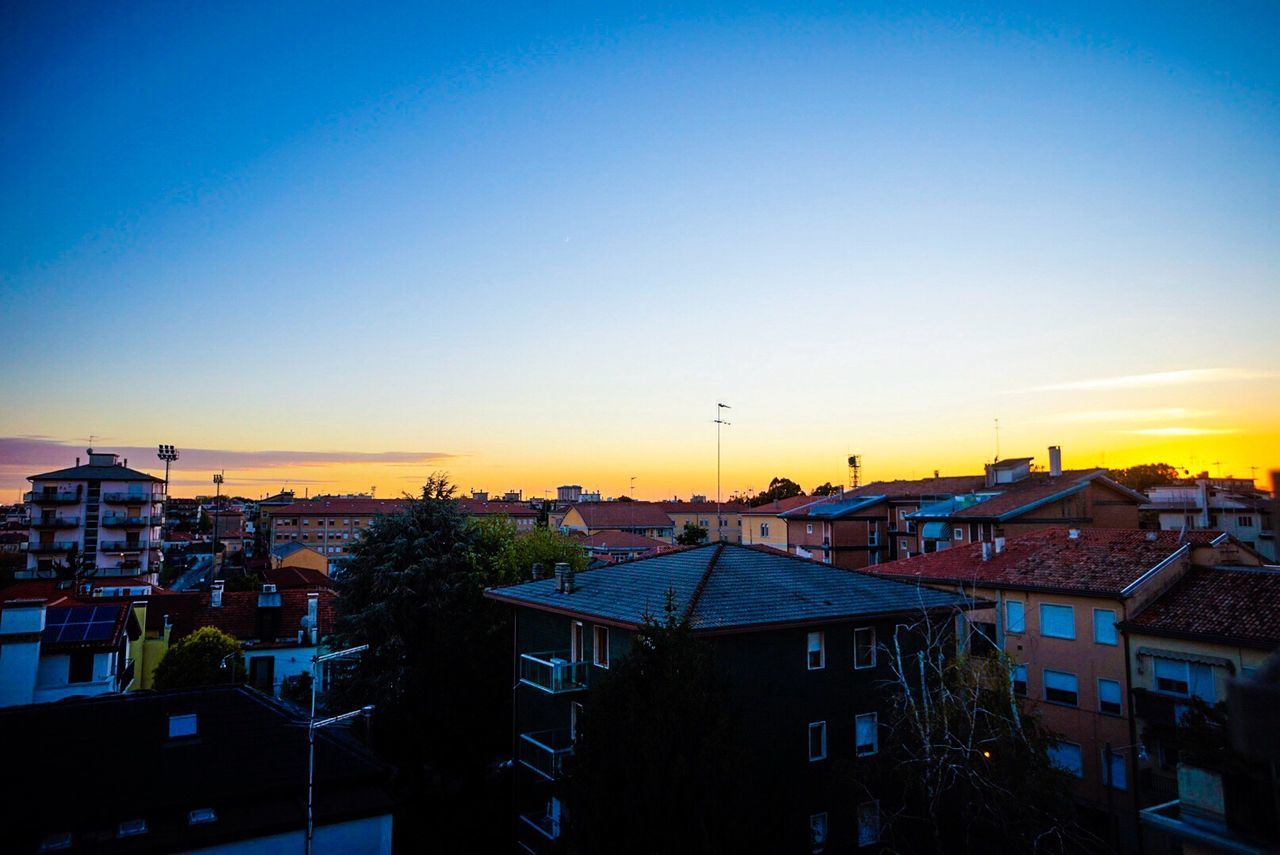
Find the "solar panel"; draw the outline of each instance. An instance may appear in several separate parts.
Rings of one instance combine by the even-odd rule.
[[[46,642],[73,643],[104,641],[111,638],[122,607],[118,605],[108,606],[83,606],[49,609],[46,616],[46,626],[41,639]]]
[[[114,628],[114,620],[110,622],[96,622],[87,624],[86,641],[101,641],[110,639]]]

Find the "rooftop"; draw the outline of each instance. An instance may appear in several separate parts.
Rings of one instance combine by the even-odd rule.
[[[974,492],[981,500],[950,508],[944,501],[933,507],[924,507],[910,516],[915,519],[984,520],[1002,521],[1021,515],[1041,506],[1081,491],[1094,482],[1100,483],[1137,505],[1146,503],[1146,497],[1107,478],[1106,469],[1066,470],[1060,476],[1054,477],[1045,472],[1035,472],[1016,482],[976,488]]]
[[[269,512],[271,516],[310,515],[324,516],[345,514],[350,515],[367,515],[388,514],[397,512],[407,505],[410,500],[406,499],[336,498],[299,501],[277,509],[273,509]]]
[[[334,589],[336,585],[332,578],[321,572],[310,568],[296,567],[280,567],[278,568],[266,568],[262,572],[267,582],[276,585],[279,590],[306,588],[312,589],[321,588]]]
[[[690,609],[694,631],[712,632],[790,624],[814,624],[849,618],[910,613],[922,608],[939,609],[963,606],[969,602],[958,595],[839,569],[767,549],[731,544],[709,544],[664,553],[578,574],[572,594],[557,593],[553,578],[488,591],[486,596],[516,605],[586,616],[634,627],[662,613],[668,590],[673,591],[678,609]]]
[[[622,527],[671,528],[674,524],[660,504],[645,502],[619,501],[617,502],[598,502],[578,503],[571,506],[569,510],[578,512],[589,528],[618,528]]]
[[[802,495],[779,500],[775,500],[764,504],[752,507],[743,507],[739,513],[745,515],[760,515],[773,516],[823,500],[828,497]]]
[[[484,501],[468,498],[456,499],[459,509],[467,515],[476,516],[502,515],[514,517],[538,517],[538,512],[526,504],[519,502],[497,501]]]
[[[1280,571],[1260,569],[1196,567],[1126,624],[1126,629],[1160,635],[1225,640],[1231,643],[1270,650],[1280,646]]]
[[[579,542],[586,549],[598,551],[608,551],[612,550],[631,551],[638,549],[655,549],[671,546],[667,542],[630,532],[609,530],[598,532],[592,535],[581,538]]]

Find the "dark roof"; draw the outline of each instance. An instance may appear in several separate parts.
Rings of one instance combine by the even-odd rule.
[[[661,509],[667,513],[685,514],[714,513],[717,508],[717,503],[713,501],[694,502],[674,501],[663,501],[658,503]],[[719,505],[722,512],[731,513],[742,513],[748,508],[740,502],[730,502],[726,501]]]
[[[578,542],[586,549],[596,551],[633,551],[637,549],[656,549],[671,546],[667,542],[630,532],[609,530],[598,532],[592,535],[581,538]]]
[[[48,835],[71,832],[75,851],[97,852],[184,851],[304,828],[308,754],[305,715],[247,688],[216,687],[172,692],[140,692],[0,709],[0,731],[30,747],[21,762],[22,783],[0,802],[5,851],[35,851]],[[389,771],[338,726],[317,731],[315,807],[317,823],[327,824],[390,813]],[[196,714],[196,737],[168,739],[168,716]],[[116,839],[119,823],[139,819],[147,821],[147,834],[133,838]],[[217,821],[189,826],[188,811],[212,807]],[[125,770],[135,770],[125,787],[111,779]]]
[[[657,503],[620,501],[618,502],[591,502],[574,504],[569,510],[576,510],[582,517],[588,528],[611,528],[634,527],[654,528],[673,527],[673,522]]]
[[[638,627],[648,615],[661,615],[668,589],[674,591],[677,608],[688,609],[692,603],[691,620],[695,630],[714,631],[797,623],[819,623],[855,617],[909,613],[922,608],[947,608],[968,603],[957,595],[835,568],[771,550],[733,544],[712,544],[676,550],[576,575],[576,590],[569,594],[556,593],[553,578],[487,591],[489,597],[522,606],[583,615]]]
[[[62,604],[47,607],[45,613],[45,627],[42,633],[41,651],[60,652],[76,650],[110,650],[118,648],[132,612],[126,604],[107,600],[78,602],[67,600]],[[134,621],[134,633],[140,629]]]
[[[320,588],[336,589],[336,585],[330,577],[320,571],[309,568],[297,567],[280,567],[276,568],[266,568],[261,571],[267,582],[276,585],[279,590],[305,588],[313,589]]]
[[[1197,568],[1192,569],[1172,587],[1125,624],[1125,628],[1132,631],[1216,640],[1269,650],[1280,646],[1280,572],[1273,570],[1236,568]]]
[[[269,516],[314,515],[318,516],[341,515],[374,515],[396,513],[409,504],[408,499],[335,498],[298,501],[280,508],[272,508],[269,512]]]
[[[839,496],[820,498],[796,509],[786,512],[782,516],[787,519],[823,519],[834,520],[855,514],[865,509],[880,504],[888,498],[882,494],[859,493],[855,495],[847,494]]]
[[[473,516],[480,516],[503,515],[511,517],[536,517],[538,512],[526,504],[518,502],[496,501],[484,501],[468,498],[456,499],[457,505],[463,513]]]
[[[1103,469],[1065,471],[1056,478],[1044,472],[1032,473],[1016,482],[979,488],[967,497],[975,501],[955,503],[942,502],[934,506],[925,506],[910,516],[915,520],[983,520],[1004,521],[1079,492],[1095,481],[1100,481],[1138,505],[1146,502],[1146,497],[1105,478],[1107,470]]]
[[[901,480],[874,482],[847,492],[844,495],[882,495],[893,501],[918,501],[923,497],[952,495],[969,492],[983,488],[986,480],[985,475],[966,475],[910,480]]]
[[[26,480],[92,480],[115,481],[146,481],[156,483],[163,483],[163,479],[120,465],[91,465],[87,464],[30,476]]]
[[[284,543],[274,545],[271,549],[271,555],[278,559],[283,559],[301,550],[309,550],[321,555],[318,551],[299,541],[289,541]]]
[[[1179,553],[1185,545],[1203,546],[1223,537],[1221,532],[1204,531],[1188,532],[1184,540],[1177,531],[1150,531],[1131,529],[1080,529],[1075,539],[1066,528],[1046,528],[1008,539],[1003,550],[984,561],[981,543],[967,544],[867,568],[878,575],[952,584],[971,584],[990,587],[1041,588],[1118,596],[1145,573]]]
[[[147,616],[149,628],[159,628],[167,615],[173,626],[171,641],[177,641],[204,626],[214,626],[228,633],[241,642],[250,642],[259,647],[284,643],[297,645],[297,636],[307,611],[308,593],[318,593],[319,632],[322,638],[332,632],[336,618],[336,593],[328,587],[316,590],[303,588],[282,589],[271,599],[278,602],[279,617],[274,637],[262,638],[262,625],[259,621],[259,605],[260,591],[223,591],[221,607],[213,607],[210,592],[168,592],[150,598]]]

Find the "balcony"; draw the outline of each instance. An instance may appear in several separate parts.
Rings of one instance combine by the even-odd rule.
[[[529,840],[529,844],[524,844],[526,848],[535,852],[546,845],[546,841],[554,841],[560,838],[562,825],[562,808],[558,799],[553,798],[542,809],[527,813],[518,814],[521,824],[521,830],[530,829],[537,833],[537,837]]]
[[[581,691],[587,689],[587,673],[588,663],[584,661],[572,662],[567,651],[522,654],[520,660],[520,681],[550,694],[557,694]]]
[[[115,504],[136,505],[152,503],[160,503],[165,501],[165,495],[161,493],[149,493],[143,494],[127,493],[102,493],[101,502],[108,504]]]
[[[564,776],[566,760],[573,756],[574,748],[570,731],[566,728],[521,734],[519,745],[519,762],[548,782]]]
[[[22,545],[22,551],[34,554],[44,554],[69,553],[77,549],[80,545],[75,541],[58,541],[54,542],[29,542]]]
[[[99,526],[109,528],[130,528],[157,527],[163,525],[164,520],[162,516],[131,516],[120,514],[108,514],[101,517]]]
[[[126,541],[104,541],[98,543],[97,550],[100,553],[137,553],[147,550],[159,550],[162,546],[157,542],[150,542],[134,543]]]
[[[32,491],[24,494],[24,502],[40,505],[57,504],[78,504],[82,498],[81,494],[73,491],[60,492],[56,491]]]
[[[36,530],[47,529],[77,528],[80,524],[80,517],[71,517],[63,516],[62,517],[32,518],[27,521],[28,527]]]

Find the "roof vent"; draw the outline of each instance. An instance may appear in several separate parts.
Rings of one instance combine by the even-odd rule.
[[[574,571],[568,563],[562,562],[557,562],[554,568],[555,588],[557,593],[571,594],[574,590],[575,576]]]
[[[1068,531],[1068,538],[1072,540],[1078,540],[1080,536],[1080,529],[1076,528],[1069,528]]]
[[[1005,536],[997,536],[993,538],[994,546],[994,553],[999,554],[1004,553],[1006,542]]]
[[[543,578],[543,573],[544,571],[542,563],[533,563],[531,569],[531,578],[534,580],[539,580]]]
[[[988,561],[991,559],[993,552],[991,543],[985,541],[981,543],[981,553],[983,561]]]
[[[1146,534],[1146,540],[1149,542],[1156,542],[1158,539],[1158,532],[1154,531],[1148,531]]]
[[[211,608],[222,608],[223,588],[223,582],[219,581],[215,581],[212,586],[211,591]]]

